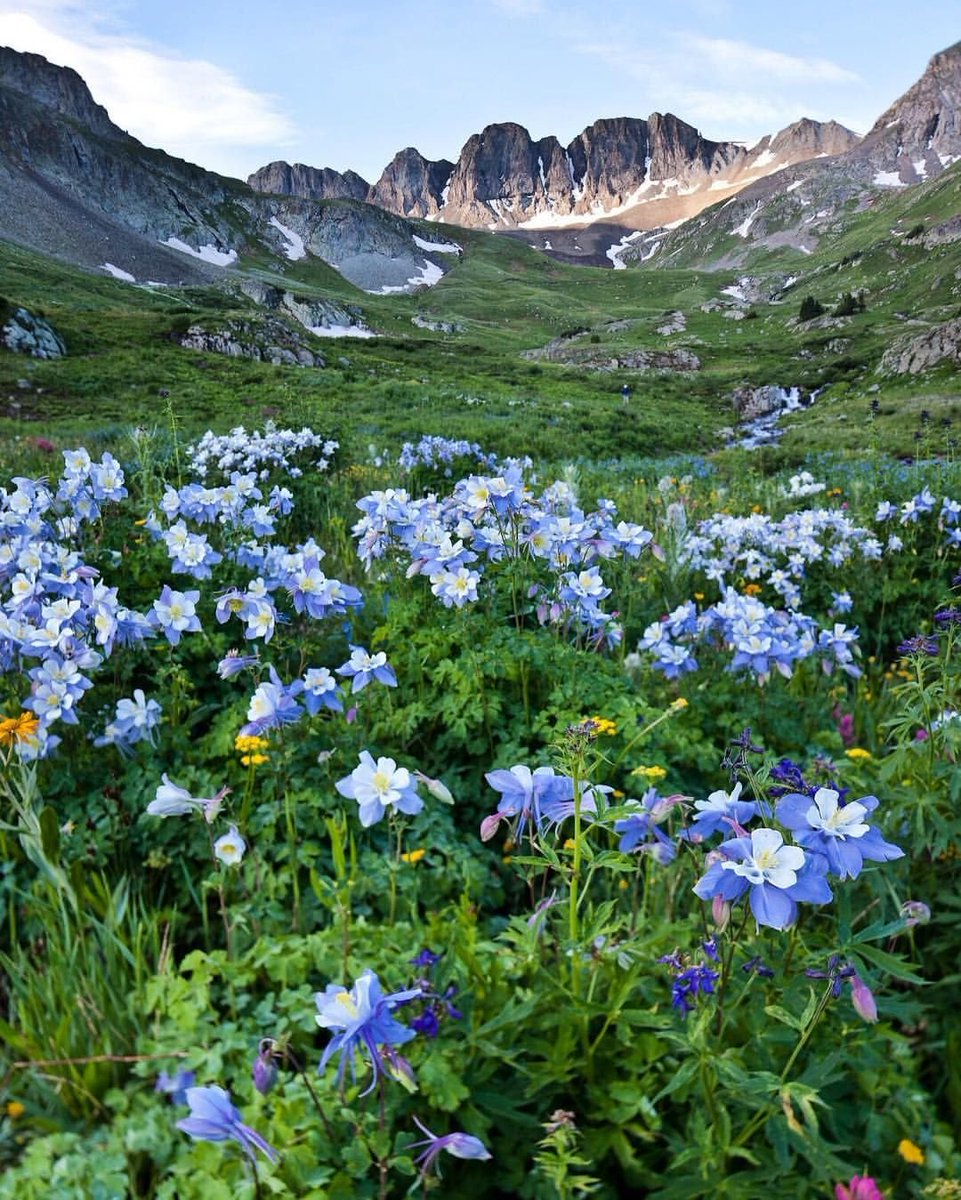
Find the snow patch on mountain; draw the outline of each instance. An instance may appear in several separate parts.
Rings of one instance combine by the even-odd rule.
[[[282,224],[276,217],[272,217],[268,223],[277,229],[287,241],[284,250],[285,256],[291,261],[297,261],[306,257],[306,251],[303,239],[295,232]]]
[[[186,254],[212,264],[225,267],[231,265],[237,261],[237,252],[232,249],[226,252],[220,250],[212,244],[207,244],[195,249],[176,237],[170,237],[161,243],[162,244]]]
[[[135,283],[136,279],[133,275],[109,262],[101,263],[101,269],[107,272],[116,279],[126,282]]]
[[[428,252],[448,253],[459,255],[462,253],[462,247],[456,244],[447,242],[431,242],[421,238],[417,235],[413,235],[413,242],[421,249]]]

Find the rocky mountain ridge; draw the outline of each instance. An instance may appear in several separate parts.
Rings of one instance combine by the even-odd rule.
[[[457,247],[442,245],[434,231],[352,198],[348,178],[346,198],[320,204],[307,198],[259,195],[242,182],[224,177],[143,145],[113,123],[75,71],[49,63],[45,58],[0,47],[0,237],[82,266],[101,269],[127,282],[192,284],[215,280],[249,256],[283,274],[291,263],[314,255],[364,291],[407,291],[438,280],[454,261]]]
[[[749,147],[737,142],[713,142],[673,114],[652,113],[647,119],[626,117],[597,120],[564,147],[553,134],[535,141],[523,126],[510,122],[492,124],[468,139],[455,162],[426,160],[414,147],[401,151],[362,198],[401,215],[501,231],[583,227],[599,220],[621,222],[644,230],[692,215],[718,199],[775,170],[816,157],[846,152],[857,144],[857,136],[833,121],[823,124],[805,119]],[[255,190],[322,199],[348,195],[360,198],[361,178],[355,174],[274,162],[252,174],[247,181]]]
[[[622,253],[622,262],[653,260],[654,264],[735,268],[746,264],[755,251],[791,248],[807,255],[816,248],[821,237],[835,229],[844,211],[869,207],[886,191],[936,179],[961,159],[961,41],[933,56],[921,78],[882,114],[862,141],[848,151],[799,164],[750,183],[724,203],[706,210],[678,229],[661,231],[634,241]]]

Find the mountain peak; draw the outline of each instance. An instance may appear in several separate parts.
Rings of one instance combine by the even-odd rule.
[[[87,85],[78,73],[71,68],[53,64],[41,55],[16,51],[8,47],[0,46],[0,86],[23,94],[42,106],[82,124],[100,136],[115,137],[122,132],[111,121],[105,109],[96,103]]]

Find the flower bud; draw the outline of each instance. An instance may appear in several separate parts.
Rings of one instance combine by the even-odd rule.
[[[256,1089],[260,1094],[266,1096],[275,1085],[278,1077],[278,1070],[272,1054],[273,1042],[269,1039],[265,1039],[261,1044],[260,1050],[254,1062],[252,1070],[253,1082]]]
[[[500,813],[494,813],[483,819],[480,828],[480,836],[482,841],[486,842],[492,839],[496,833],[502,817]]]
[[[718,931],[723,931],[726,927],[730,919],[731,907],[730,902],[724,899],[719,895],[714,895],[712,902],[712,919]]]
[[[906,900],[901,907],[900,914],[905,921],[905,925],[909,928],[919,924],[927,924],[931,918],[931,912],[929,906],[923,902],[914,900]]]
[[[876,1022],[878,1018],[877,1006],[871,990],[858,975],[854,974],[851,978],[852,992],[852,1002],[856,1012],[866,1021],[870,1023]]]

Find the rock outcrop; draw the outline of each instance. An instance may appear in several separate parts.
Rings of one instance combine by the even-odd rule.
[[[188,349],[279,365],[289,365],[305,367],[325,367],[324,357],[312,349],[284,322],[272,317],[266,317],[257,320],[235,319],[216,329],[210,329],[200,324],[194,324],[176,338],[180,345]]]
[[[892,374],[920,374],[943,363],[950,363],[961,367],[961,318],[957,318],[944,324],[936,326],[889,349],[883,354],[878,370]]]
[[[61,357],[66,354],[66,345],[63,339],[48,321],[19,306],[8,315],[0,330],[0,344],[13,351],[41,359],[52,359]]]
[[[291,165],[282,161],[275,161],[258,170],[247,179],[250,187],[259,192],[298,196],[315,200],[341,199],[366,200],[370,187],[369,183],[356,173],[350,170],[341,173],[329,168],[316,168],[297,163]]]

